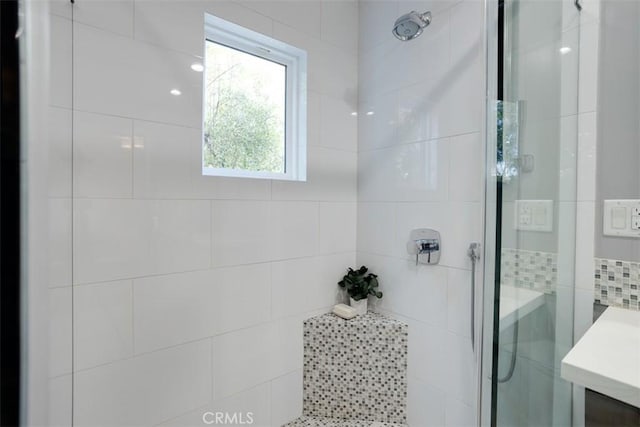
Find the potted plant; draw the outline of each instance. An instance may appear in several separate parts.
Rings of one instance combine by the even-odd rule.
[[[378,298],[382,298],[383,294],[377,290],[379,283],[376,275],[368,272],[368,267],[362,266],[356,270],[349,268],[348,272],[338,284],[338,285],[346,290],[350,297],[350,305],[355,308],[358,314],[366,314],[367,310],[368,295],[372,295]]]

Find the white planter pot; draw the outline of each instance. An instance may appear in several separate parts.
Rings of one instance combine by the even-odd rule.
[[[358,315],[363,315],[367,313],[367,307],[368,299],[366,298],[361,300],[357,300],[357,301],[352,298],[350,298],[350,306],[353,307],[356,311]]]

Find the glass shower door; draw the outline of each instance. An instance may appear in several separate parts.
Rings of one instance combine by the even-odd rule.
[[[579,13],[572,1],[503,0],[499,4],[496,100],[490,101],[488,130],[489,169],[493,187],[488,190],[487,222],[491,221],[494,210],[496,222],[487,227],[487,239],[494,239],[494,261],[487,282],[495,285],[493,298],[484,304],[491,317],[485,317],[485,336],[491,336],[491,347],[489,375],[485,377],[484,398],[491,394],[491,404],[483,409],[490,412],[492,426],[571,426],[571,385],[560,378],[560,360],[572,346],[573,324],[576,182],[577,112]]]

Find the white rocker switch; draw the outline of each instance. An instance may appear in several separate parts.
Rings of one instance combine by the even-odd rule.
[[[627,207],[613,207],[611,211],[611,228],[619,230],[624,230],[627,226],[626,221],[627,211]]]

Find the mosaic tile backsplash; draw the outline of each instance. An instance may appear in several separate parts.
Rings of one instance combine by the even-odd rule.
[[[406,424],[408,326],[404,323],[373,312],[349,320],[344,320],[332,314],[328,314],[308,319],[304,323],[303,414],[308,417],[322,417],[376,422]]]
[[[640,294],[639,290],[640,282],[640,263],[609,259],[595,258],[595,290],[594,299],[596,303],[635,310],[640,310]]]
[[[555,293],[557,278],[557,254],[555,253],[508,248],[503,248],[501,254],[501,283],[512,286],[526,288],[549,294]]]

